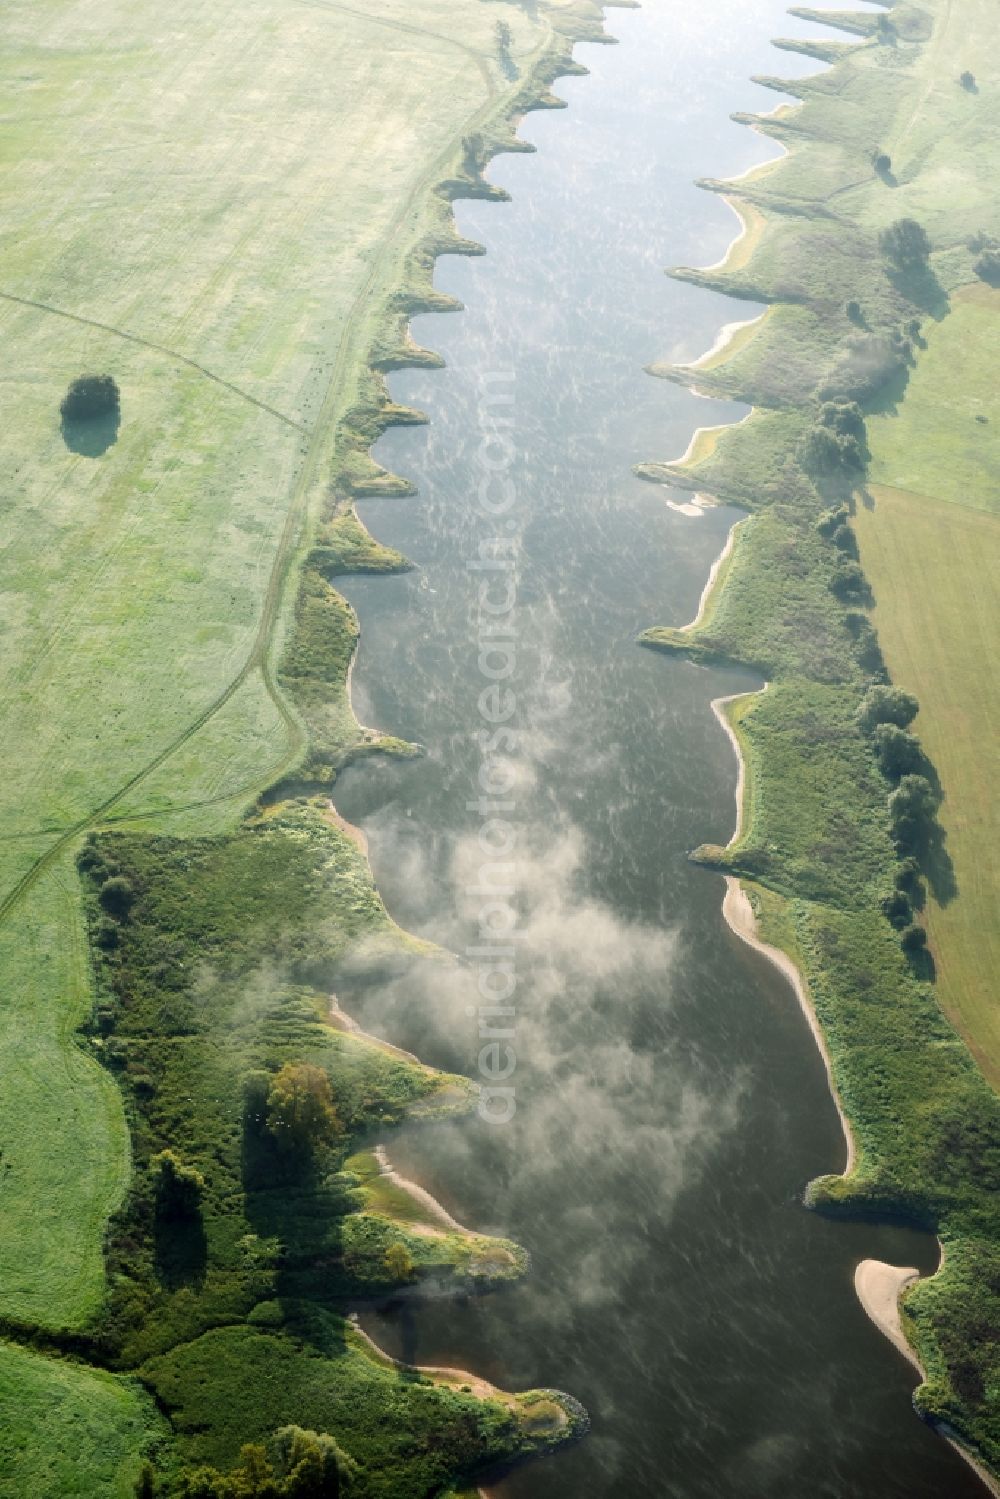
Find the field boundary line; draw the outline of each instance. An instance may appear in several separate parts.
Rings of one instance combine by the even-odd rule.
[[[0,290],[0,299],[72,321],[83,326],[92,327],[165,356],[194,370],[199,374],[305,435],[311,435],[309,428],[212,371],[197,361],[164,345],[112,325],[39,301]]]

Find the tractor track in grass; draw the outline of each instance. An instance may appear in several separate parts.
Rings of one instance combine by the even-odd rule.
[[[489,99],[493,100],[497,93],[497,85],[484,54],[457,39],[414,24],[396,19],[374,15],[341,3],[337,0],[298,0],[298,3],[347,15],[368,23],[407,33],[434,39],[461,51],[473,61],[485,81]]]
[[[200,375],[306,436],[312,435],[309,428],[212,371],[195,360],[166,346],[123,329],[50,304],[0,290],[0,300],[43,312],[88,327],[93,328],[149,350],[190,368]]]
[[[100,804],[63,831],[0,901],[1,925],[38,880],[83,833],[100,824],[127,794],[170,759],[233,698],[258,669],[264,686],[291,735],[292,747],[267,780],[270,785],[296,763],[307,740],[303,724],[278,687],[268,654],[310,492],[323,451],[323,438],[336,427],[338,401],[350,402],[351,392],[343,388],[351,360],[364,360],[356,345],[366,314],[384,280],[386,296],[393,289],[393,261],[399,249],[397,243],[417,205],[445,176],[459,139],[483,125],[495,111],[497,87],[490,74],[488,95],[411,189],[391,225],[370,272],[351,305],[320,411],[310,430],[211,373],[195,361],[146,340],[88,318],[1,291],[0,299],[49,312],[114,334],[185,363],[255,405],[267,411],[308,438],[289,503],[251,652],[237,674],[185,729]],[[529,70],[552,44],[556,31],[548,24],[543,39],[525,62]],[[299,0],[305,3],[374,19],[329,0]],[[385,22],[405,30],[420,30],[403,23]],[[236,790],[221,800],[246,794]],[[164,815],[180,808],[159,810]],[[454,43],[469,53],[466,44]]]

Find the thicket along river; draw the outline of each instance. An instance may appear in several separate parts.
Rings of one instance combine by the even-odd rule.
[[[730,837],[735,821],[733,751],[710,711],[711,698],[754,685],[745,673],[700,668],[637,648],[643,627],[689,621],[736,512],[718,509],[694,519],[667,508],[668,493],[632,477],[632,463],[682,454],[696,426],[740,419],[745,408],[702,400],[643,372],[651,360],[697,358],[726,324],[758,310],[665,278],[664,265],[716,262],[737,229],[729,208],[692,180],[733,175],[775,154],[776,144],[729,121],[733,109],[770,110],[779,97],[748,81],[751,73],[805,74],[821,65],[770,49],[770,37],[817,31],[786,16],[778,0],[649,0],[644,9],[608,13],[620,46],[577,48],[592,76],[557,83],[569,110],[528,116],[521,131],[539,153],[497,158],[488,173],[514,201],[457,204],[459,230],[489,246],[486,259],[441,259],[435,283],[467,304],[464,313],[416,319],[414,337],[447,357],[445,372],[403,371],[390,378],[393,397],[427,411],[431,425],[387,433],[376,456],[419,484],[418,498],[364,503],[365,524],[418,565],[406,576],[347,580],[363,631],[352,691],[361,720],[424,745],[423,759],[370,761],[343,774],[334,791],[338,810],[367,831],[376,881],[396,921],[464,956],[380,983],[344,982],[340,1001],[363,1024],[435,1063],[514,1090],[514,1118],[413,1127],[389,1144],[393,1164],[431,1189],[463,1223],[516,1238],[532,1252],[532,1272],[518,1287],[485,1297],[401,1300],[361,1318],[382,1346],[408,1361],[464,1367],[507,1387],[558,1386],[584,1401],[594,1425],[585,1443],[497,1481],[503,1499],[649,1496],[841,1499],[963,1499],[983,1492],[970,1470],[910,1410],[915,1374],[869,1322],[852,1292],[853,1266],[866,1255],[929,1269],[937,1262],[933,1241],[901,1229],[829,1223],[800,1206],[808,1179],[843,1166],[846,1150],[820,1058],[787,981],[731,934],[721,918],[722,879],[687,862],[688,849]],[[515,934],[483,942],[479,927],[506,928],[515,910]],[[484,1055],[490,1026],[514,1031]],[[514,1016],[486,1013],[492,993]]]

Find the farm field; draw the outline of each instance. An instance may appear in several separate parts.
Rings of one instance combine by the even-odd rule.
[[[1000,636],[1000,418],[996,379],[1000,340],[1000,294],[983,286],[959,292],[950,316],[932,328],[898,410],[869,422],[873,506],[857,506],[854,525],[876,602],[873,617],[893,680],[916,695],[922,707],[915,726],[940,776],[945,797],[941,814],[957,893],[941,902],[931,895],[927,916],[942,1001],[994,1084],[1000,1083],[1000,1014],[996,1001],[996,977],[1000,969],[1000,857],[996,786],[1000,767],[1000,682],[995,645]]]

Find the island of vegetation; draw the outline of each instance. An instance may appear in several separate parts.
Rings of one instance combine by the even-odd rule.
[[[749,421],[699,434],[681,461],[641,465],[644,478],[746,509],[692,627],[650,629],[643,643],[705,662],[738,662],[762,673],[768,689],[720,705],[743,760],[745,783],[739,832],[727,848],[704,846],[693,857],[730,877],[729,912],[737,929],[799,971],[801,994],[817,1023],[850,1136],[847,1172],[813,1181],[806,1198],[816,1211],[909,1222],[939,1235],[942,1267],[925,1281],[907,1273],[858,1277],[923,1370],[914,1406],[995,1477],[1000,1475],[1000,1029],[996,763],[1000,614],[1000,419],[996,375],[1000,346],[1000,213],[995,186],[1000,150],[995,8],[985,0],[903,0],[881,13],[794,10],[854,35],[851,42],[778,41],[829,66],[804,79],[758,81],[801,102],[742,120],[785,145],[786,154],[736,182],[704,182],[738,209],[745,231],[720,267],[672,274],[767,308],[698,366],[658,367],[655,372],[710,394],[752,403]]]
[[[449,204],[462,195],[499,197],[482,172],[496,151],[529,149],[513,133],[527,109],[558,106],[551,82],[572,71],[574,39],[607,40],[592,0],[507,0],[245,1],[239,18],[196,1],[35,5],[16,0],[4,9],[0,293],[8,409],[2,433],[8,542],[1,557],[6,759],[0,866],[0,978],[5,1006],[0,1065],[0,1495],[351,1495],[403,1499],[455,1493],[485,1469],[549,1450],[586,1430],[583,1408],[558,1391],[509,1395],[460,1372],[400,1367],[369,1343],[347,1313],[366,1298],[500,1287],[528,1269],[519,1245],[467,1230],[387,1169],[379,1142],[396,1123],[473,1108],[475,1088],[340,1024],[330,992],[345,956],[363,943],[388,969],[425,951],[388,920],[364,858],[329,802],[338,771],[357,755],[417,753],[354,720],[347,685],[358,623],[332,582],[342,573],[399,571],[408,563],[370,538],[352,508],[358,495],[409,491],[367,455],[387,425],[423,420],[388,400],[385,371],[440,362],[408,337],[413,312],[456,306],[431,288],[436,255],[481,252],[457,236]]]

